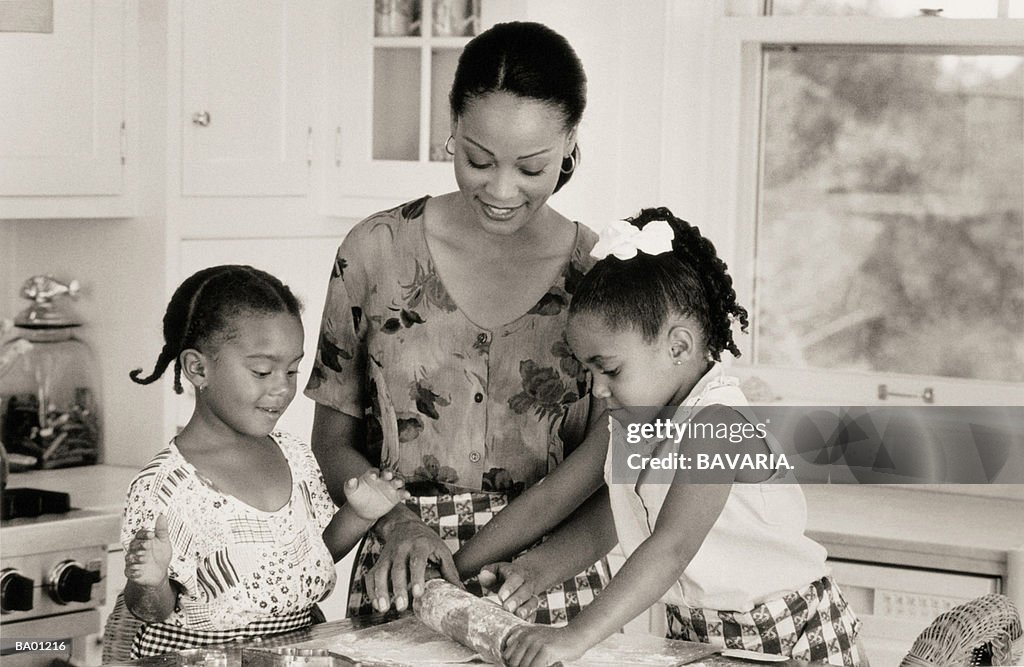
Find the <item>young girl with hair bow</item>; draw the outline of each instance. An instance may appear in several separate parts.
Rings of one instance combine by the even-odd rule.
[[[643,407],[648,417],[666,405],[673,422],[729,427],[728,432],[753,433],[743,438],[706,437],[717,429],[690,429],[685,437],[646,440],[643,445],[651,457],[741,456],[780,453],[771,435],[737,427],[752,425],[736,378],[725,375],[720,361],[723,349],[738,357],[731,324],[747,327],[747,311],[737,303],[730,275],[711,242],[665,208],[643,210],[636,218],[609,226],[591,253],[600,260],[581,280],[570,307],[567,337],[575,357],[593,373],[593,396],[604,400],[610,410],[610,440],[600,445],[584,444],[539,484],[528,491],[485,529],[509,531],[526,522],[559,522],[571,509],[565,499],[585,497],[604,481],[608,493],[600,511],[581,511],[545,542],[513,561],[485,566],[479,578],[497,593],[505,608],[527,618],[535,606],[532,595],[620,544],[628,560],[599,597],[564,627],[523,626],[512,631],[503,650],[506,662],[515,667],[537,667],[575,658],[660,600],[666,604],[669,638],[703,642],[730,649],[788,656],[812,662],[840,665],[866,665],[856,640],[860,624],[828,572],[825,549],[804,534],[807,513],[803,493],[796,483],[782,483],[787,469],[645,470],[625,475],[620,464],[627,444],[623,431]]]

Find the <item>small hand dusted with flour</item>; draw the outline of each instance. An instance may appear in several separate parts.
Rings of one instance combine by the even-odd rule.
[[[165,580],[172,553],[168,532],[166,518],[161,514],[157,519],[153,530],[142,529],[138,531],[130,544],[125,557],[126,561],[125,574],[128,580],[144,586],[154,586]]]
[[[410,497],[409,492],[404,489],[404,481],[387,470],[381,473],[375,468],[371,468],[362,473],[359,478],[350,478],[346,483],[344,489],[346,501],[356,515],[367,521],[375,521],[389,512],[396,504]]]

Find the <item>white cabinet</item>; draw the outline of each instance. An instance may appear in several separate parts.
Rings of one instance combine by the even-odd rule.
[[[456,189],[450,158],[443,148],[450,129],[448,96],[459,55],[468,40],[494,23],[524,17],[526,0],[353,0],[331,4],[329,22],[332,27],[327,64],[328,123],[322,188],[324,213],[358,217],[426,193],[437,194]]]
[[[183,196],[303,196],[308,193],[314,149],[316,119],[315,88],[323,4],[309,1],[253,0],[182,0],[181,5],[181,107],[171,113],[180,113],[182,176],[181,188]]]
[[[986,594],[1000,592],[1001,578],[829,559],[832,572],[846,599],[863,623],[860,636],[865,651],[873,665],[897,665],[908,652],[917,636],[941,613],[955,606]]]
[[[134,0],[53,0],[52,25],[22,26],[0,33],[0,138],[0,218],[83,217],[116,217],[132,215],[134,205],[134,173],[136,158],[131,149],[135,132],[129,108],[134,104],[133,79],[137,66],[137,6]],[[5,19],[30,11],[26,3],[11,3]]]

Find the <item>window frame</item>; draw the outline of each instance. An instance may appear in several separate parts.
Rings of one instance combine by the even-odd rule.
[[[768,45],[863,46],[947,49],[951,52],[1024,50],[1024,19],[885,18],[857,16],[726,16],[725,1],[703,3],[668,0],[665,85],[666,108],[663,156],[662,192],[669,200],[682,199],[689,215],[713,240],[730,267],[739,299],[753,315],[755,234],[757,225],[762,132],[762,47]],[[1024,383],[990,381],[907,374],[772,366],[751,363],[754,337],[744,335],[737,341],[746,354],[732,364],[732,372],[744,379],[756,375],[769,389],[769,399],[790,404],[846,404],[1024,405]],[[668,114],[694,106],[694,99],[706,103],[705,109],[684,111],[685,118],[673,118]],[[677,131],[681,119],[685,128],[701,128],[697,137]],[[686,70],[695,66],[694,55],[703,55],[694,72]],[[922,398],[927,387],[931,389],[931,402]],[[882,400],[880,385],[885,385],[888,395]]]

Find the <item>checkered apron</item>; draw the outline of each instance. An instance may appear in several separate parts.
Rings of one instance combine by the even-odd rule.
[[[759,605],[746,612],[722,611],[704,608],[690,608],[667,604],[668,638],[702,642],[722,647],[785,655],[809,662],[854,667],[866,664],[855,642],[861,625],[831,577],[826,576],[802,589]]]
[[[492,492],[464,492],[434,496],[415,496],[405,501],[406,505],[420,516],[424,523],[438,533],[453,554],[499,511],[509,504],[508,494]],[[606,584],[609,578],[607,564],[602,559],[574,577],[539,595],[539,605],[534,623],[550,625],[564,625],[590,603]],[[372,603],[365,593],[363,578],[376,562],[381,550],[382,543],[371,530],[367,536],[356,559],[349,587],[348,615],[353,616],[373,613]],[[478,582],[474,578],[466,582],[466,589],[477,595],[483,594]]]
[[[289,632],[305,628],[324,619],[318,607],[315,606],[307,610],[269,619],[252,622],[242,628],[227,630],[210,631],[196,630],[165,623],[144,624],[137,632],[133,641],[130,655],[132,659],[155,656],[174,651],[230,642],[236,640],[246,640]]]

